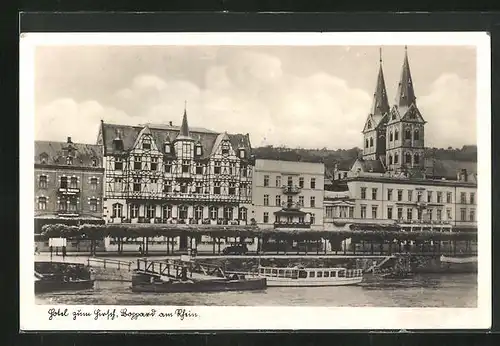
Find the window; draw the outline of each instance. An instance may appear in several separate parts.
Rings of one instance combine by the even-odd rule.
[[[466,221],[466,208],[461,208],[460,211],[460,220],[462,221]]]
[[[243,207],[242,206],[239,210],[239,219],[242,220],[247,220],[247,208]]]
[[[144,138],[142,144],[142,149],[146,150],[150,150],[151,148],[151,142],[149,138]]]
[[[366,192],[367,188],[365,187],[361,187],[361,199],[366,199]]]
[[[172,171],[172,161],[168,160],[170,161],[165,161],[164,166],[165,172],[167,173],[171,173]]]
[[[315,215],[316,214],[312,213],[310,215],[310,223],[311,225],[315,224]]]
[[[420,138],[419,134],[419,130],[415,129],[417,130],[414,130],[414,140],[419,140]]]
[[[438,203],[442,203],[442,191],[441,193],[440,191],[436,193],[437,204]]]
[[[264,175],[264,179],[263,186],[265,187],[269,186],[269,175]]]
[[[269,195],[265,194],[263,198],[264,199],[263,204],[264,202],[264,206],[268,206],[269,204]]]
[[[392,165],[393,163],[393,159],[392,155],[389,155],[389,159],[388,162],[389,160],[389,165]]]
[[[302,188],[304,187],[304,179],[303,177],[299,177],[299,187]]]
[[[196,156],[201,156],[202,154],[202,149],[201,145],[197,144],[196,147],[195,152]]]
[[[403,219],[403,208],[397,208],[397,216],[398,220],[399,220]]]
[[[354,216],[354,207],[349,207],[349,218],[353,218]]]
[[[240,168],[242,177],[247,177],[248,173],[247,172],[247,165],[241,165],[241,167]]]
[[[189,173],[190,164],[189,160],[182,160],[182,172],[185,173]]]
[[[97,165],[97,159],[93,158],[91,160],[92,167],[96,167]]]
[[[168,219],[172,218],[172,206],[168,205],[163,205],[162,208],[162,215],[164,219]]]
[[[466,200],[466,194],[465,192],[461,192],[460,197],[460,202],[461,204],[465,204],[467,203]]]
[[[39,178],[39,188],[42,188],[43,189],[47,188],[47,176],[43,175],[42,174]]]
[[[389,134],[389,141],[393,141],[393,133],[392,130]]]
[[[369,140],[370,147],[373,147],[374,144],[373,139],[371,136]]]
[[[122,170],[123,168],[123,161],[122,157],[115,157],[114,168],[116,170]]]
[[[276,176],[276,187],[281,187],[281,176]]]
[[[263,215],[263,223],[268,223],[269,221],[269,214],[268,212],[264,212]]]
[[[164,144],[164,149],[165,153],[170,154],[171,152],[171,146],[169,142],[168,142]]]
[[[442,211],[441,209],[437,209],[436,212],[437,221],[438,219],[439,221],[442,220]]]
[[[236,164],[234,163],[230,163],[230,175],[235,175],[236,173]]]
[[[376,200],[377,198],[377,188],[372,188],[372,200]]]
[[[417,193],[417,202],[421,202],[422,200],[422,191],[418,190]]]
[[[363,205],[361,207],[361,213],[360,217],[362,218],[366,218],[366,207],[367,206]]]
[[[387,217],[388,219],[392,219],[393,217],[393,207],[388,207],[387,210]]]
[[[224,213],[224,218],[227,220],[232,220],[233,218],[233,208],[231,207],[224,207],[223,211]]]
[[[394,164],[398,164],[399,162],[399,155],[396,153],[394,156]]]
[[[407,220],[412,220],[413,213],[413,209],[411,208],[407,208]]]
[[[203,167],[202,163],[198,162],[196,164],[196,174],[203,174]]]
[[[433,220],[433,209],[431,208],[427,210],[429,211],[428,212],[429,220]]]
[[[183,193],[187,193],[188,191],[188,185],[185,183],[181,183],[180,186],[180,192]]]
[[[395,142],[396,141],[399,140],[399,131],[397,130],[395,130],[394,137]]]
[[[470,194],[470,204],[475,204],[475,194],[476,193],[472,192]]]
[[[407,164],[411,164],[411,155],[410,153],[406,153],[405,156],[405,163]]]
[[[203,207],[201,206],[196,206],[194,212],[194,218],[197,220],[202,220],[203,218]]]
[[[310,278],[314,278],[315,276],[315,272],[311,271],[310,273],[309,271],[309,276]]]
[[[372,206],[372,218],[375,219],[377,218],[377,214],[378,208],[377,206]]]
[[[148,219],[152,219],[156,217],[156,205],[148,205],[146,211],[146,216]]]
[[[216,220],[218,217],[218,208],[214,206],[213,206],[209,208],[209,211],[210,217],[212,220]]]
[[[316,197],[312,196],[310,198],[310,207],[313,208],[315,207],[315,198]]]
[[[293,184],[293,177],[289,176],[287,178],[287,186],[292,186]]]
[[[215,161],[214,164],[214,174],[220,174],[221,172],[221,162],[219,161]]]
[[[222,155],[228,155],[229,153],[229,146],[227,142],[226,142],[222,144],[222,148],[221,151]]]
[[[73,163],[73,157],[69,156],[68,156],[66,160],[66,164],[68,165],[72,165]]]
[[[371,121],[368,121],[367,126],[367,127],[369,130],[372,126]]]
[[[134,170],[140,170],[142,168],[141,157],[139,156],[134,156]]]
[[[198,194],[202,194],[203,192],[203,186],[202,182],[196,182],[195,188],[195,192]]]
[[[302,206],[304,206],[304,196],[299,196],[299,204]]]
[[[156,157],[152,157],[151,160],[151,169],[152,171],[156,171],[158,166],[158,158]]]
[[[41,210],[46,210],[47,208],[47,198],[45,197],[39,197],[38,200],[38,209]]]
[[[452,212],[451,208],[447,208],[446,210],[447,218],[448,220],[452,220]]]
[[[133,191],[136,192],[140,192],[141,190],[141,182],[140,178],[134,178],[133,183]]]
[[[420,162],[420,158],[418,154],[415,154],[414,157],[414,164],[419,164]]]
[[[369,146],[369,141],[367,138],[365,141],[365,148],[368,148]]]
[[[96,191],[97,189],[98,183],[98,179],[96,178],[91,178],[90,180],[91,190]]]
[[[417,220],[422,220],[422,209],[417,209]]]
[[[178,209],[178,218],[182,220],[184,220],[188,218],[188,207],[185,205],[180,205]]]
[[[473,209],[472,208],[469,212],[469,220],[471,221],[475,221],[475,210]]]
[[[411,130],[407,129],[405,132],[405,140],[411,140]]]
[[[280,195],[276,195],[275,201],[276,205],[277,206],[281,206],[281,197]]]
[[[69,201],[69,211],[74,213],[75,212],[77,211],[77,199],[75,198],[71,198]]]
[[[78,179],[75,177],[71,177],[70,180],[70,185],[69,187],[73,189],[76,189],[78,186]]]
[[[311,189],[315,189],[316,187],[316,180],[315,178],[311,178],[310,187]]]
[[[332,218],[334,217],[334,213],[333,210],[334,210],[332,206],[326,206],[325,210],[326,214],[327,219],[328,218]]]
[[[413,191],[412,190],[408,190],[408,201],[412,201],[412,193]]]
[[[427,202],[429,203],[433,202],[432,201],[433,192],[431,191],[427,191]]]
[[[392,200],[392,195],[393,191],[392,189],[388,189],[387,192],[387,200],[390,201]]]
[[[121,204],[115,203],[117,204],[113,204],[112,209],[112,217],[115,218],[120,218],[122,217],[122,213],[123,205]]]
[[[246,157],[246,153],[245,149],[239,149],[239,156],[242,160],[243,159]]]
[[[451,192],[447,192],[447,203],[452,203],[452,194]]]
[[[167,193],[173,192],[172,191],[172,182],[169,180],[164,180],[163,187],[163,191]]]
[[[228,191],[229,195],[235,195],[236,193],[236,184],[234,182],[230,182],[229,184],[229,188]]]
[[[220,194],[221,189],[220,186],[220,182],[216,181],[215,183],[214,181],[214,194]]]
[[[397,193],[397,199],[398,201],[402,201],[403,192],[402,190],[398,190]]]
[[[90,211],[93,212],[97,212],[97,199],[93,198],[91,199],[90,199],[89,203],[90,207]]]
[[[130,217],[131,219],[135,219],[138,218],[139,206],[136,204],[131,204],[130,207]]]

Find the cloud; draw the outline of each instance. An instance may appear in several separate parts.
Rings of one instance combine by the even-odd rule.
[[[462,78],[456,74],[448,73],[439,76],[431,85],[430,92],[417,100],[418,105],[424,118],[429,123],[426,127],[426,145],[436,147],[460,147],[465,144],[475,144],[477,139],[476,132],[476,104],[475,83],[468,79]]]

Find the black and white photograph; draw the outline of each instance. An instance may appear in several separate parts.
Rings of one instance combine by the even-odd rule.
[[[490,38],[484,33],[451,33],[373,33],[249,34],[28,34],[21,39],[21,122],[34,129],[21,137],[21,215],[21,311],[28,329],[193,329],[312,328],[316,329],[405,328],[460,328],[489,327],[490,309],[490,232]]]

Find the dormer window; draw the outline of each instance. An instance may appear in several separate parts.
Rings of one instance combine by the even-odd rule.
[[[171,149],[171,144],[168,142],[167,141],[164,145],[164,150],[166,154],[170,154],[172,152]]]
[[[73,157],[69,156],[66,158],[66,164],[68,165],[72,165],[73,163]]]
[[[222,147],[221,151],[222,155],[228,155],[229,153],[229,144],[226,142],[225,141],[222,145]]]
[[[197,144],[195,150],[195,155],[197,156],[201,156],[202,154],[202,146],[199,144]]]
[[[151,142],[149,138],[144,138],[142,142],[142,149],[146,150],[150,150],[151,148]]]
[[[394,120],[396,119],[396,116],[393,112],[392,117],[391,119]]]
[[[115,138],[113,142],[114,149],[119,151],[123,150],[123,143],[121,139],[119,138]]]
[[[246,156],[246,152],[244,148],[240,148],[239,151],[239,157],[240,159],[244,159]]]
[[[97,165],[97,159],[96,158],[92,158],[91,161],[92,167],[96,167]]]
[[[40,160],[41,164],[47,164],[48,159],[48,155],[46,153],[42,153],[40,156]]]
[[[371,129],[372,126],[371,121],[368,121],[367,126],[368,129]]]

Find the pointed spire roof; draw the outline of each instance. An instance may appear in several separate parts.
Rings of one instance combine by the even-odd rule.
[[[380,60],[379,71],[373,101],[371,112],[372,115],[383,115],[389,112],[390,110],[385,83],[382,65],[382,52],[380,48]]]
[[[177,140],[182,139],[192,139],[190,136],[188,123],[187,118],[186,104],[185,102],[185,107],[183,117],[181,126],[179,134],[177,138]]]
[[[401,108],[407,108],[416,102],[416,99],[409,65],[407,49],[407,46],[405,46],[405,53],[400,80],[397,91],[396,100],[396,105]]]

